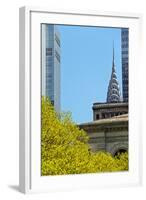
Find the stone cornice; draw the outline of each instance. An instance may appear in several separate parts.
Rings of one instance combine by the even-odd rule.
[[[128,106],[128,103],[126,102],[120,102],[118,103],[94,103],[92,107],[93,110],[97,108],[108,108],[115,107],[113,108],[117,107],[121,107]]]

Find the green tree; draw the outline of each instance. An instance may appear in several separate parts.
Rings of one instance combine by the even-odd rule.
[[[128,153],[126,152],[124,153],[118,154],[115,158],[115,160],[119,168],[119,171],[123,171],[128,170],[129,166],[128,157]]]
[[[42,97],[42,110],[41,121],[42,125],[41,142],[41,159],[42,175],[51,175],[70,174],[89,173],[109,171],[113,171],[126,170],[126,164],[122,163],[127,161],[124,157],[118,158],[113,158],[109,153],[99,152],[97,153],[91,152],[90,148],[88,144],[88,137],[85,131],[79,129],[79,127],[72,121],[70,113],[62,113],[59,115],[54,111],[54,107],[51,104],[48,98]]]

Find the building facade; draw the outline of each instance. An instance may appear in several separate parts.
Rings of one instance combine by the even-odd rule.
[[[41,91],[41,95],[49,97],[50,100],[52,104],[57,112],[60,112],[61,107],[60,104],[61,104],[60,99],[60,66],[61,58],[60,53],[61,55],[60,46],[60,34],[58,30],[56,25],[46,24],[42,24],[41,27],[42,43],[41,48],[42,46],[42,54],[41,58],[42,64],[42,81],[41,86],[42,84]]]
[[[126,114],[127,115],[122,115],[110,118],[111,119],[103,119],[96,121],[89,122],[87,123],[83,123],[79,125],[80,129],[82,129],[87,132],[87,133],[89,137],[89,145],[92,151],[96,152],[97,151],[105,151],[110,153],[114,156],[118,154],[118,153],[127,152],[128,152],[128,115]]]
[[[129,61],[129,57],[128,59],[129,55],[129,29],[127,28],[122,28],[121,31],[121,48],[122,52],[121,50],[122,56],[122,86],[123,100],[124,102],[128,102],[129,96],[128,87],[129,83],[128,85],[129,80],[128,75]]]
[[[117,103],[94,103],[92,108],[93,110],[93,119],[94,121],[97,120],[110,118],[112,117],[121,115],[129,113],[128,112],[128,103],[126,102],[121,102]]]

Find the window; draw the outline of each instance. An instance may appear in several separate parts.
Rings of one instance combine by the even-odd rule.
[[[52,56],[52,48],[46,48],[46,56]]]
[[[128,51],[122,51],[122,54],[128,54]]]
[[[102,114],[102,118],[104,119],[105,118],[105,114],[103,112]]]
[[[96,114],[96,120],[99,120],[99,114]]]
[[[111,113],[111,117],[115,116],[114,115],[114,113]]]
[[[124,44],[123,43],[122,48],[128,48],[128,43]]]
[[[51,103],[54,107],[54,102],[55,101],[51,100]]]

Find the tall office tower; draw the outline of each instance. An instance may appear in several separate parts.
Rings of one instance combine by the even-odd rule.
[[[121,31],[121,41],[122,57],[122,84],[123,100],[124,102],[128,102],[129,95],[128,88],[128,84],[129,86],[128,81],[129,81],[128,78],[128,70],[129,72],[128,67],[129,69],[128,64],[129,66],[128,62],[129,63],[128,59],[129,53],[129,32],[128,28],[122,28]]]
[[[109,83],[107,95],[107,103],[116,103],[121,102],[121,98],[119,85],[115,69],[114,56],[114,46],[113,48],[113,54],[112,69],[111,78]]]
[[[56,25],[47,24],[43,24],[41,25],[42,47],[42,58],[41,56],[42,64],[42,96],[48,96],[54,107],[57,112],[60,112],[61,107],[60,104],[60,34],[58,30],[57,29]]]

